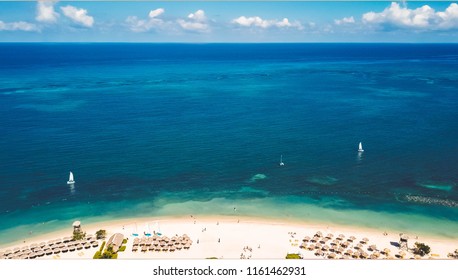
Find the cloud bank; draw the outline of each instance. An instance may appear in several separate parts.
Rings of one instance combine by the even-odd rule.
[[[243,16],[241,16],[237,18],[232,20],[232,23],[239,26],[246,27],[256,27],[266,29],[271,27],[284,28],[296,28],[300,30],[304,28],[303,27],[301,23],[297,21],[293,22],[289,22],[288,18],[284,18],[281,20],[265,20],[258,16],[249,17]]]
[[[362,15],[362,22],[369,25],[373,25],[388,28],[412,28],[420,30],[441,30],[458,28],[458,4],[454,3],[450,4],[444,11],[437,12],[428,5],[425,5],[416,9],[410,9],[397,3],[392,2],[390,6],[386,8],[381,12],[377,13],[372,11]]]

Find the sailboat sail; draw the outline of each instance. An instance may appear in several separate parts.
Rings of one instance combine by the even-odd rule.
[[[75,183],[74,178],[74,176],[72,172],[71,171],[69,175],[69,179],[67,183],[68,184],[74,184]]]
[[[362,147],[362,143],[360,141],[358,151],[361,152],[363,152],[364,151]]]

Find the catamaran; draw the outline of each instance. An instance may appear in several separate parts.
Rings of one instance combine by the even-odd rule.
[[[75,183],[73,174],[71,171],[69,175],[69,181],[68,179],[67,184],[74,184]]]
[[[364,152],[363,147],[362,149],[362,144],[360,141],[359,145],[358,152]]]

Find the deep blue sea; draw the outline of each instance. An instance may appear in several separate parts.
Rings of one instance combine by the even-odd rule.
[[[180,215],[242,215],[354,225],[458,238],[458,45],[451,44],[26,44],[0,44],[0,245],[30,236],[68,227],[77,219],[85,223],[128,217]],[[67,185],[69,171],[74,172],[76,185]],[[359,142],[363,143],[364,153],[357,152]],[[278,165],[282,154],[285,166]]]

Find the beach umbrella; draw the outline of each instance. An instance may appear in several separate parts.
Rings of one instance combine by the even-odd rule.
[[[362,258],[366,259],[370,256],[365,252],[362,252],[361,255]]]
[[[373,260],[379,258],[374,254],[372,254],[368,257]]]
[[[310,238],[310,236],[307,236],[303,238],[302,241],[307,242],[309,242]]]
[[[329,246],[328,245],[324,245],[322,248],[323,251],[328,251],[329,250]]]
[[[344,241],[346,242],[341,243],[341,246],[345,248],[346,248],[350,245],[348,241]]]
[[[341,243],[336,239],[331,241],[331,245],[338,245]]]
[[[58,240],[57,238],[54,242],[55,244],[59,244],[62,243],[62,239],[60,238]]]
[[[175,246],[171,246],[169,249],[170,252],[174,252],[176,249],[176,247]]]
[[[85,249],[87,249],[91,248],[91,244],[90,243],[86,243],[84,246]]]
[[[65,246],[65,244],[63,243],[61,243],[57,246],[60,248],[66,247]]]
[[[68,248],[68,250],[72,252],[75,251],[76,247],[73,245],[69,245]]]
[[[359,243],[355,245],[354,248],[357,249],[361,249],[363,246],[363,244],[361,243]]]
[[[83,249],[83,245],[81,244],[77,244],[76,247],[77,250],[79,250]]]
[[[311,251],[315,249],[315,246],[313,245],[308,245],[310,246],[306,249],[310,251]]]
[[[348,249],[345,251],[345,255],[347,255],[351,256],[353,253],[354,252],[350,249]]]
[[[322,237],[322,235],[323,235],[321,231],[317,231],[315,235],[317,237]]]
[[[354,251],[352,255],[353,258],[359,258],[361,255],[362,254],[358,251]]]
[[[145,246],[142,246],[141,249],[142,252],[145,252],[149,249]]]
[[[39,242],[39,246],[42,248],[47,245],[46,244],[45,242],[41,242],[40,244]]]
[[[334,253],[332,253],[328,255],[328,258],[330,259],[334,259],[338,256]]]
[[[178,244],[177,246],[176,244],[176,249],[180,250],[184,247],[183,246],[182,244]]]
[[[64,237],[63,240],[64,243],[67,243],[71,241],[72,239],[72,237]]]
[[[40,246],[36,243],[34,243],[30,245],[30,248],[33,249],[38,247]]]
[[[383,252],[385,255],[389,255],[390,251],[391,253],[390,249],[386,248],[385,249],[384,247]]]
[[[362,237],[362,241],[365,243],[366,243],[370,240],[368,238],[364,237],[363,239]]]
[[[345,250],[343,247],[339,247],[337,250],[338,253],[343,254]]]
[[[86,239],[90,239],[95,236],[92,234],[87,234],[86,237]]]
[[[168,247],[166,246],[162,248],[162,251],[166,252],[167,250],[168,252]]]
[[[134,245],[132,248],[132,252],[137,252],[138,248],[138,246]]]
[[[192,243],[190,240],[184,247],[185,249],[189,249],[191,247]]]
[[[35,253],[37,257],[41,257],[45,255],[45,252],[41,250],[36,252]]]
[[[156,247],[155,250],[156,251],[158,252],[162,250],[161,249],[160,247]]]
[[[95,248],[99,246],[98,242],[93,242],[92,245],[93,248]]]
[[[61,248],[62,253],[64,253],[68,252],[68,247],[65,247]]]
[[[323,254],[323,253],[319,248],[315,253],[316,256],[322,256]]]
[[[376,249],[376,245],[372,244],[374,245],[370,245],[368,248],[368,250],[373,251],[377,250]]]
[[[332,245],[331,250],[331,251],[336,252],[338,250],[338,246],[336,245]]]
[[[319,241],[321,244],[324,244],[328,241],[326,240],[328,239],[324,238]]]
[[[62,251],[58,248],[57,248],[53,250],[53,253],[56,254],[60,253]]]
[[[357,239],[356,238],[355,236],[351,236],[347,239],[349,242],[352,242]]]
[[[300,247],[301,249],[305,249],[307,246],[307,242],[306,244],[305,242],[301,244]]]
[[[322,247],[323,246],[319,243],[316,243],[315,245],[315,249],[321,249]]]
[[[326,236],[327,239],[331,239],[335,236],[331,233],[330,233]]]
[[[339,234],[337,238],[338,240],[342,240],[346,237],[342,234]]]
[[[320,238],[321,237],[315,236],[314,237],[311,241],[314,242],[318,242]]]
[[[13,250],[13,252],[14,254],[20,252],[20,248],[19,247],[15,247]]]
[[[47,243],[48,246],[50,246],[54,244],[54,240],[49,240]]]

